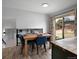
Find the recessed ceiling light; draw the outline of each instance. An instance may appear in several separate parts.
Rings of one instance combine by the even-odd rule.
[[[48,7],[48,4],[46,3],[41,4],[42,7]]]

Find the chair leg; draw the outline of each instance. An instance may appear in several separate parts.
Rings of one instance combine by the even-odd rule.
[[[46,45],[44,44],[45,53],[47,50],[46,49]]]
[[[37,54],[39,54],[38,48],[38,44],[37,47]]]
[[[32,53],[33,51],[34,45],[32,45]]]
[[[24,45],[22,45],[21,48],[21,54],[23,54]]]

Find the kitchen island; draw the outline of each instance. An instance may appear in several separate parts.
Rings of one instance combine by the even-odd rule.
[[[53,41],[51,41],[52,47],[52,59],[76,59],[77,57],[77,39],[75,38],[68,38],[59,40]]]

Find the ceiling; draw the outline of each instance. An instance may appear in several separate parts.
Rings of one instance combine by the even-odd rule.
[[[46,14],[53,13],[58,11],[63,10],[67,8],[71,7],[77,4],[77,1],[75,0],[2,0],[2,5],[3,7],[14,8],[24,10],[35,12]],[[45,8],[40,6],[41,3],[48,3],[49,6]]]

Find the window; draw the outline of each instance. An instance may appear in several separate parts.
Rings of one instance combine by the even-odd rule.
[[[75,12],[73,9],[72,11],[65,13],[65,16],[64,14],[61,18],[61,16],[59,17],[55,17],[54,23],[55,21],[54,25],[55,24],[54,30],[55,28],[55,38],[56,40],[61,39],[68,38],[75,37],[76,23],[75,25],[76,21],[76,17]]]

